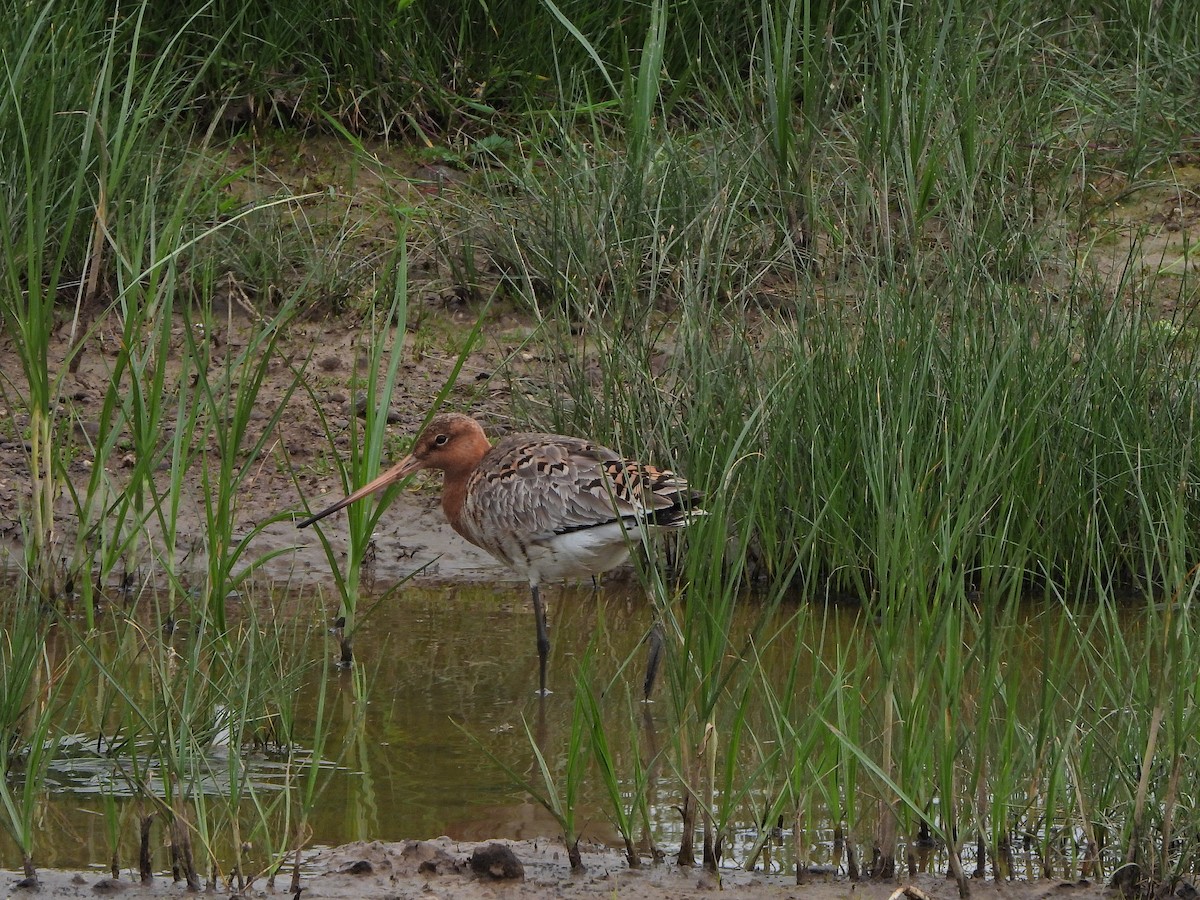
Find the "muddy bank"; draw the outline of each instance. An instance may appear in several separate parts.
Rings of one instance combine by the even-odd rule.
[[[256,535],[243,557],[247,561],[284,551],[260,570],[272,581],[328,582],[330,566],[315,530],[298,531],[293,524],[340,495],[343,488],[333,460],[350,452],[351,419],[360,413],[358,395],[371,373],[366,367],[366,337],[362,323],[349,317],[293,322],[279,339],[275,359],[256,394],[246,445],[254,444],[269,426],[265,453],[253,460],[237,495],[236,517],[241,535],[274,517],[284,516]],[[438,506],[439,479],[419,479],[395,501],[380,522],[372,573],[384,586],[418,569],[427,577],[447,580],[513,577],[450,531]],[[59,387],[57,435],[69,479],[82,497],[95,465],[104,466],[108,491],[122,490],[136,466],[136,448],[123,436],[112,454],[98,460],[93,449],[117,352],[113,327],[99,329]],[[29,466],[28,412],[18,404],[19,395],[0,394],[0,569],[20,570],[32,496]],[[468,357],[446,407],[479,415],[494,436],[506,431],[507,380],[490,380],[529,325],[516,317],[500,313],[490,318],[490,335]],[[453,352],[427,348],[407,352],[389,409],[389,458],[399,457],[458,363]],[[204,572],[206,486],[199,453],[184,472],[173,473],[183,484],[175,521],[183,578]],[[235,365],[259,323],[234,304],[228,311],[226,330],[212,339],[213,366]],[[67,570],[79,560],[77,512],[66,483],[60,483],[55,509],[55,556]],[[140,553],[128,561],[145,578],[163,564],[154,554],[160,524],[152,513],[137,526],[144,532]],[[181,319],[173,329],[171,377],[180,378],[186,323]],[[12,343],[0,335],[0,371],[18,372],[21,366]],[[345,518],[335,517],[321,523],[338,553],[344,548]],[[450,333],[470,325],[450,310],[427,314]],[[53,336],[49,353],[53,366],[67,355],[66,329]],[[165,456],[152,474],[160,492],[165,492],[173,476]],[[400,335],[410,348],[424,339],[410,332]],[[272,414],[282,405],[284,413],[272,426]],[[170,444],[169,429],[161,435],[162,447]],[[220,452],[210,437],[207,453]]]
[[[857,882],[821,872],[805,873],[800,885],[794,877],[735,870],[723,871],[719,880],[701,870],[666,864],[630,869],[620,853],[596,847],[582,847],[585,872],[571,873],[561,842],[546,840],[496,843],[512,852],[507,866],[485,858],[489,845],[457,842],[445,837],[430,841],[360,842],[311,854],[300,880],[301,897],[340,900],[394,900],[401,898],[442,898],[446,900],[478,900],[558,897],[573,900],[594,897],[619,897],[623,900],[689,900],[717,895],[735,900],[795,899],[800,900],[888,900],[905,888],[916,888],[901,897],[955,900],[959,896],[953,880],[926,874],[895,881]],[[160,878],[148,887],[127,878],[116,882],[97,871],[81,872],[42,871],[38,896],[55,898],[122,895],[143,898],[188,897],[185,885]],[[972,897],[981,900],[1042,900],[1050,897],[1086,900],[1117,897],[1117,892],[1089,882],[971,882]],[[293,896],[290,873],[281,873],[273,890],[259,879],[240,895],[248,897]],[[20,873],[0,872],[7,897],[33,896],[33,892],[16,887]],[[217,893],[233,893],[237,885],[220,884]]]

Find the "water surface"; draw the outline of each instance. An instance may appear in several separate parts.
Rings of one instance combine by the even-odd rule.
[[[518,782],[524,779],[544,791],[532,743],[536,743],[562,791],[576,695],[574,677],[587,657],[587,679],[602,702],[606,725],[628,800],[637,757],[649,766],[647,790],[655,843],[673,853],[682,837],[679,754],[670,752],[677,731],[663,684],[649,705],[639,699],[651,610],[636,581],[613,579],[600,586],[547,587],[551,616],[550,697],[538,698],[535,629],[527,588],[513,584],[402,587],[384,600],[365,602],[354,642],[357,670],[313,667],[299,697],[298,743],[310,740],[323,678],[331,735],[327,744],[310,844],[329,847],[355,840],[448,837],[460,839],[561,837],[558,824]],[[53,769],[36,852],[37,865],[53,867],[108,866],[104,795],[113,793],[113,763],[104,753],[91,716],[101,692],[89,685],[80,728]],[[784,603],[765,624],[762,665],[779,672],[799,659],[798,679],[805,684],[828,684],[839,659],[861,651],[864,619],[857,605],[813,609],[812,604]],[[844,865],[835,850],[833,826],[815,794],[808,799],[805,829],[797,841],[792,817],[774,823],[769,867],[790,869],[800,843],[807,863]],[[283,615],[322,634],[337,610],[333,595],[309,589],[300,595],[271,595],[264,591],[239,602],[255,604],[259,616]],[[610,804],[595,766],[589,766],[575,814],[584,839],[618,845]],[[741,863],[757,834],[771,790],[765,784],[736,799],[735,825],[725,848],[727,862]],[[773,744],[765,700],[750,691],[744,769],[751,784],[754,766]],[[279,753],[246,752],[246,775],[265,790],[281,789],[288,779]],[[127,868],[136,862],[135,824],[146,803],[118,788],[116,807],[122,817],[122,864]],[[730,656],[749,646],[744,640],[762,616],[762,605],[748,598],[733,621]],[[1030,639],[1015,642],[1030,659],[1011,659],[1009,665],[1037,667],[1039,612],[1033,609],[1024,621]],[[11,843],[0,839],[0,864],[12,867],[20,862]],[[875,809],[867,779],[860,786],[862,810]],[[312,642],[311,651],[334,658],[335,644]],[[215,796],[226,788],[218,774],[205,789]],[[355,679],[366,686],[366,706],[356,700]],[[846,703],[870,702],[866,697],[846,695]],[[657,763],[649,764],[655,749],[665,750]],[[166,859],[158,839],[156,863]],[[221,748],[212,750],[219,773]]]

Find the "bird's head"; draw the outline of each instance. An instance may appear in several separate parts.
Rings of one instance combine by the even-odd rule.
[[[453,413],[436,415],[417,438],[411,453],[396,465],[362,487],[322,511],[299,523],[297,527],[303,528],[421,470],[430,469],[442,470],[450,475],[464,475],[472,471],[490,448],[490,444],[481,426],[469,416]]]

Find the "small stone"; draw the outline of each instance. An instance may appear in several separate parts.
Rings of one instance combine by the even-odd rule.
[[[361,859],[345,865],[340,871],[341,874],[360,875],[367,875],[373,873],[375,867],[367,860]]]
[[[118,893],[126,891],[131,887],[130,883],[125,882],[109,877],[100,880],[93,885],[92,889],[94,893],[105,895]]]
[[[476,848],[469,860],[470,869],[479,876],[500,880],[520,879],[524,877],[524,867],[509,846],[494,842]]]
[[[426,875],[436,875],[455,870],[461,871],[461,866],[456,864],[456,860],[439,845],[440,841],[449,839],[439,839],[439,841],[409,841],[405,843],[400,853],[401,858],[410,865],[416,863],[417,872]]]
[[[352,410],[348,401],[343,407],[347,414],[353,411],[354,414],[360,418],[365,418],[368,408],[368,400],[366,392],[360,392],[356,397]],[[390,424],[395,424],[402,420],[398,412],[389,408],[386,412],[386,421]]]

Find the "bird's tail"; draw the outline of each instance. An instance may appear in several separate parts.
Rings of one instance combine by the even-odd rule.
[[[695,491],[690,491],[684,495],[677,495],[673,505],[648,511],[646,518],[648,524],[661,528],[679,528],[688,526],[699,518],[710,514],[707,510],[703,509],[703,494]]]

